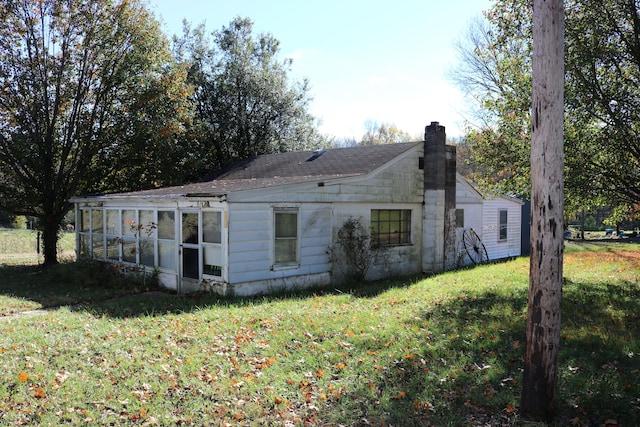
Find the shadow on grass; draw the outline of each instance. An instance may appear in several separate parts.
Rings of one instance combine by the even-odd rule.
[[[111,299],[124,297],[155,289],[153,283],[121,276],[111,265],[88,262],[63,262],[57,265],[49,267],[44,267],[40,265],[6,265],[0,266],[0,295],[32,301],[38,304],[40,308],[47,309],[63,306],[73,306],[83,304],[92,304]],[[0,307],[10,311],[12,307]]]
[[[156,289],[151,292],[146,292],[108,299],[90,304],[84,304],[79,307],[96,315],[104,315],[112,317],[124,317],[158,315],[182,312],[190,312],[211,307],[240,307],[271,303],[283,300],[303,299],[315,296],[348,294],[358,298],[372,298],[390,289],[407,287],[418,281],[418,277],[412,276],[410,277],[373,282],[361,283],[351,282],[338,287],[309,289],[305,290],[275,293],[274,294],[248,297],[225,297],[209,293],[196,293],[185,295],[178,295],[163,289]]]
[[[419,344],[420,354],[410,354],[396,360],[384,370],[375,388],[380,395],[387,391],[389,398],[381,403],[385,416],[384,421],[392,425],[418,426],[425,425],[512,425],[516,416],[515,411],[507,410],[519,396],[526,315],[526,295],[524,291],[510,295],[489,292],[475,295],[463,295],[432,305],[425,306],[414,318],[406,321],[406,328],[423,332]],[[366,388],[354,394],[367,393]]]
[[[197,293],[186,295],[179,295],[158,286],[152,278],[144,281],[139,277],[131,275],[125,276],[119,273],[117,265],[86,261],[88,262],[63,262],[55,266],[46,268],[40,265],[0,265],[0,294],[34,302],[44,309],[50,309],[67,306],[76,311],[86,311],[98,316],[107,316],[115,318],[162,315],[172,313],[187,312],[213,306],[245,306],[271,302],[286,299],[300,299],[315,295],[348,294],[360,298],[372,298],[392,288],[407,287],[419,280],[419,276],[364,283],[351,282],[338,287],[279,293],[273,295],[240,298],[224,297],[208,293]],[[9,307],[7,312],[16,312]]]
[[[525,289],[515,294],[486,293],[454,299],[426,307],[407,323],[407,328],[420,330],[419,343],[420,353],[399,358],[381,370],[382,374],[375,384],[365,384],[353,393],[353,410],[358,411],[358,399],[378,399],[380,406],[379,420],[395,425],[522,425],[518,415],[524,358],[527,295]],[[640,425],[640,385],[637,380],[640,369],[640,289],[636,283],[578,283],[566,282],[563,291],[561,346],[558,363],[559,387],[555,425],[596,426],[615,421],[620,425]]]

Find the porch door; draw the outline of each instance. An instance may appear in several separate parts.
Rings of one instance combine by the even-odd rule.
[[[180,217],[181,243],[180,271],[182,281],[199,281],[201,277],[200,252],[201,248],[199,243],[200,229],[200,213],[197,211],[181,211]]]

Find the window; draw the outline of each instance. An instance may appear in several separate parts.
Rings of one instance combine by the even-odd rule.
[[[176,254],[175,231],[175,211],[157,211],[158,219],[157,229],[158,247],[158,267],[172,270],[176,270]]]
[[[221,277],[222,275],[222,239],[221,212],[217,211],[204,211],[202,215],[202,232],[203,262],[204,274]]]
[[[80,240],[79,251],[80,257],[85,258],[90,258],[92,255],[91,238],[90,215],[90,209],[82,209],[78,211],[80,215],[79,222],[79,228]]]
[[[274,237],[274,265],[279,266],[296,264],[298,260],[298,214],[297,210],[275,210],[274,215],[275,230]]]
[[[374,246],[387,246],[411,244],[411,210],[371,210],[371,239]]]
[[[499,212],[499,239],[500,241],[507,240],[507,231],[508,211],[505,209],[500,209]]]
[[[155,220],[155,211],[151,210],[139,210],[139,223],[138,228],[139,248],[140,252],[139,259],[140,264],[152,267],[155,265],[155,234],[157,227]]]
[[[122,210],[122,261],[132,263],[137,263],[137,247],[136,239],[137,231],[136,210]]]
[[[455,211],[456,217],[456,227],[459,228],[464,228],[464,209],[456,209],[456,213]]]
[[[116,261],[120,259],[120,225],[119,210],[115,209],[106,209],[106,220],[107,258]]]
[[[105,259],[105,254],[103,228],[103,210],[99,209],[91,209],[91,220],[92,242],[92,257],[99,259]]]

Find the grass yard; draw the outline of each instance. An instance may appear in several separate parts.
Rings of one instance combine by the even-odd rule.
[[[40,256],[38,253],[38,239],[39,233],[35,230],[27,230],[0,228],[0,265],[5,264],[29,264],[42,259],[42,247],[40,247]],[[67,258],[75,256],[75,233],[61,233],[58,245],[58,252],[60,257]]]
[[[38,266],[0,266],[0,313],[14,314],[0,319],[0,364],[0,425],[185,425],[316,426],[365,425],[425,426],[462,425],[536,425],[520,419],[518,411],[522,371],[528,278],[528,258],[420,279],[401,279],[315,294],[224,301],[207,295],[184,297],[155,292],[135,295],[148,285],[124,281],[89,264],[63,264],[45,272]],[[566,256],[557,425],[600,425],[614,421],[623,426],[640,425],[640,251],[622,247],[600,250],[570,250]],[[15,315],[21,311],[60,305],[66,306],[37,313]]]

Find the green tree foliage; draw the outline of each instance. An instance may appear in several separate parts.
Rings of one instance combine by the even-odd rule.
[[[207,36],[204,24],[192,29],[186,22],[183,36],[173,41],[176,58],[189,68],[189,81],[194,87],[193,102],[195,106],[194,123],[190,130],[191,144],[188,162],[195,179],[235,161],[256,155],[316,148],[325,143],[317,131],[316,121],[307,110],[310,99],[308,81],[292,82],[289,76],[291,59],[279,60],[279,42],[270,34],[253,35],[253,22],[245,18],[236,18],[226,27]]]
[[[395,124],[383,123],[379,124],[377,121],[371,120],[366,120],[365,125],[366,131],[358,145],[367,145],[390,144],[395,143],[408,142],[412,140],[411,135],[407,132],[400,130]]]
[[[640,17],[637,0],[575,0],[566,2],[565,147],[565,186],[568,212],[604,204],[617,205],[633,205],[640,201],[640,102]],[[476,161],[482,165],[483,184],[506,191],[528,194],[530,186],[529,151],[530,132],[531,64],[531,2],[524,0],[511,1],[499,0],[485,14],[486,20],[475,23],[470,29],[466,42],[460,49],[461,65],[453,74],[458,83],[478,100],[477,118],[482,125],[467,135]]]
[[[169,123],[155,123],[156,113],[163,115],[167,112],[155,102],[159,97],[170,98],[163,83],[164,71],[161,66],[170,58],[167,42],[153,16],[136,0],[122,1],[101,0],[89,2],[47,0],[33,1],[5,1],[0,7],[0,177],[0,207],[16,214],[31,215],[39,218],[43,233],[45,264],[57,263],[56,247],[57,234],[64,216],[70,209],[69,198],[81,192],[115,189],[111,180],[122,186],[132,181],[132,173],[144,175],[141,171],[130,169],[131,164],[117,158],[132,151],[123,150],[123,144],[135,140],[139,144],[151,134],[157,135],[159,131],[174,132]],[[162,181],[151,169],[148,182]],[[160,138],[154,137],[155,149],[161,149]],[[149,128],[146,122],[154,122]]]

